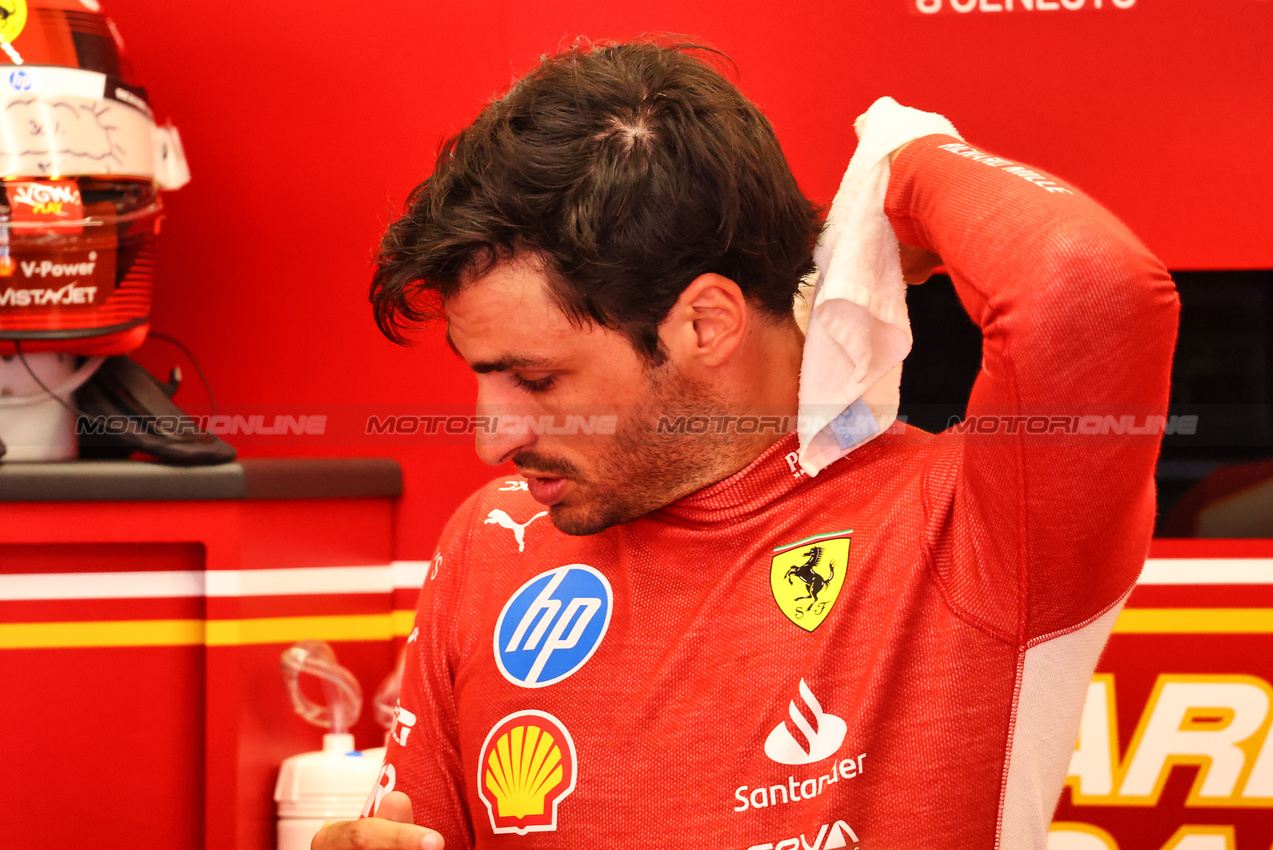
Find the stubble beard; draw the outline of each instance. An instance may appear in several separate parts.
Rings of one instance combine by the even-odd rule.
[[[647,370],[647,395],[627,414],[620,416],[610,450],[596,462],[583,481],[576,478],[578,503],[571,505],[560,504],[550,507],[550,519],[561,532],[577,536],[592,535],[619,524],[644,516],[720,480],[728,474],[732,453],[718,440],[658,428],[661,417],[719,416],[725,407],[707,385],[688,379],[671,363]]]

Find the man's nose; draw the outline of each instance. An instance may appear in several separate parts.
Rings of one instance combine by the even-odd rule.
[[[485,425],[477,429],[475,443],[477,453],[482,461],[491,465],[500,465],[510,460],[521,450],[533,447],[537,439],[536,430],[525,426],[525,416],[531,415],[524,400],[516,398],[510,393],[502,391],[498,384],[499,376],[479,376],[476,412],[479,417],[485,417]]]

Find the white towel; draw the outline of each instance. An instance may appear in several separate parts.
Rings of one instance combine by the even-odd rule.
[[[945,117],[902,106],[890,97],[882,97],[854,122],[859,142],[832,205],[814,256],[817,270],[801,287],[805,297],[797,300],[797,319],[806,330],[799,389],[799,462],[804,471],[813,476],[839,458],[884,432],[896,419],[900,397],[901,364],[912,344],[899,256],[899,243],[883,209],[890,171],[889,154],[908,141],[938,132],[962,139]]]

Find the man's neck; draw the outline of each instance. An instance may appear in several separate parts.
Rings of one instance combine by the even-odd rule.
[[[731,415],[738,417],[730,425],[738,439],[732,446],[725,472],[718,480],[722,480],[745,468],[774,444],[796,429],[799,408],[798,393],[804,336],[792,321],[778,324],[760,320],[740,354],[739,366],[732,388]]]

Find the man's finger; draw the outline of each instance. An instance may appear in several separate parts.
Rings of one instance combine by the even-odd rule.
[[[384,819],[398,823],[408,824],[413,823],[413,812],[410,799],[405,793],[398,791],[386,793],[375,813],[375,817]]]
[[[311,844],[311,850],[442,850],[444,843],[441,835],[432,830],[410,824],[397,823],[377,817],[352,821],[344,821],[330,824],[317,834]]]
[[[943,262],[940,256],[930,250],[911,245],[899,244],[901,269],[905,283],[909,285],[918,285],[928,280],[934,272]]]

